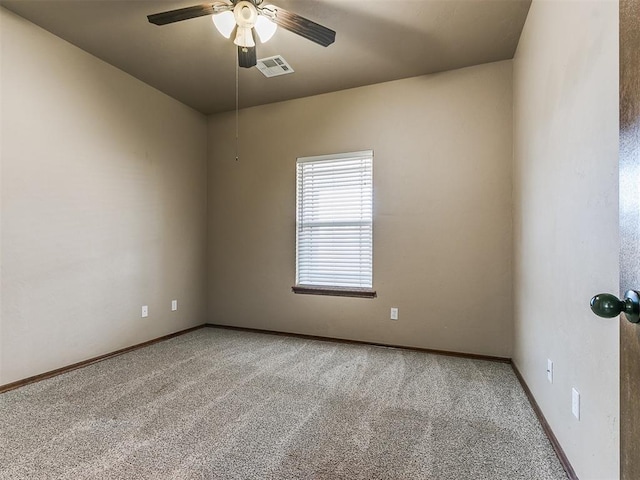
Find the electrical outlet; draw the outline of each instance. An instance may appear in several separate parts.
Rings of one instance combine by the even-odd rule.
[[[553,383],[553,363],[549,358],[547,361],[547,378],[549,382],[549,383]]]
[[[393,320],[398,320],[398,308],[396,307],[392,307],[390,311],[390,319]]]
[[[579,420],[580,420],[580,393],[574,388],[572,388],[572,412],[575,417]]]
[[[142,306],[141,313],[142,318],[144,318],[148,317],[148,306],[144,305],[146,306]]]
[[[178,307],[178,303],[177,300],[172,300],[171,305],[171,311],[177,311]]]

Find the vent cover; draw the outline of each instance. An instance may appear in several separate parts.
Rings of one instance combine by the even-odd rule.
[[[271,77],[288,74],[295,72],[282,56],[277,55],[275,56],[269,57],[257,60],[257,64],[256,67],[267,77]]]

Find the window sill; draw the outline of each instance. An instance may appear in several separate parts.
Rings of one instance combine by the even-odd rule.
[[[377,296],[376,290],[365,288],[339,287],[319,286],[303,286],[297,285],[292,287],[293,293],[302,294],[336,296],[350,297],[369,298],[373,298]]]

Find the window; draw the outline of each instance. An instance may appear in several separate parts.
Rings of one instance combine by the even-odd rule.
[[[373,191],[372,181],[373,151],[363,151],[350,153],[301,158],[297,159],[297,227],[296,284],[293,288],[293,292],[332,295],[372,297],[376,294],[372,289]]]

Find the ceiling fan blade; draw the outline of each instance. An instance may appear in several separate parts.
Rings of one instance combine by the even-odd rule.
[[[257,64],[257,56],[255,47],[242,47],[238,46],[238,56],[239,66],[245,68],[251,68]]]
[[[164,25],[176,22],[208,15],[212,15],[216,12],[213,4],[203,4],[194,6],[168,11],[150,15],[147,16],[149,22],[158,25]]]
[[[282,28],[283,28],[299,35],[309,40],[326,47],[335,42],[336,32],[330,29],[305,18],[276,6],[270,5],[262,8],[273,15],[265,15]]]

